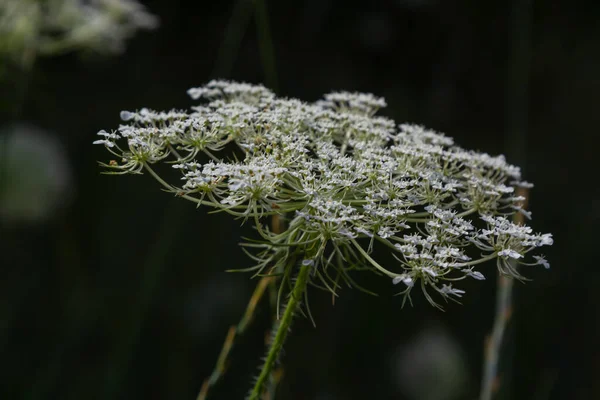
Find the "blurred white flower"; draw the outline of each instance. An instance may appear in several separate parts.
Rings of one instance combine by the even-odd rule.
[[[20,124],[4,128],[0,140],[0,218],[9,222],[25,222],[30,223],[41,222],[50,218],[60,209],[68,205],[73,191],[72,184],[72,172],[62,145],[56,137],[38,128],[28,125]]]
[[[398,346],[391,356],[391,364],[392,374],[397,390],[403,393],[407,398],[417,400],[449,400],[456,399],[463,395],[469,379],[468,371],[464,353],[460,346],[450,335],[446,330],[438,326],[425,328],[421,331],[411,340],[404,344]]]
[[[147,11],[144,6],[135,0],[0,0],[0,55],[6,55],[21,63],[34,54],[49,55],[70,51],[86,50],[102,53],[118,53],[124,50],[126,40],[130,39],[138,30],[156,28],[159,20]]]

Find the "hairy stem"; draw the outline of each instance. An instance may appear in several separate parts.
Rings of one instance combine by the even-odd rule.
[[[259,376],[248,398],[250,400],[260,400],[264,389],[269,381],[272,371],[278,358],[290,328],[293,317],[299,307],[308,283],[309,274],[311,266],[307,265],[301,267],[283,314],[275,329],[275,334],[270,345],[265,362],[262,368]]]

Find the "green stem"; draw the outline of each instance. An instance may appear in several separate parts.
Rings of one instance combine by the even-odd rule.
[[[284,313],[276,327],[275,334],[270,346],[266,359],[259,376],[248,398],[250,400],[260,400],[261,397],[269,379],[274,366],[278,358],[290,328],[293,317],[299,306],[307,286],[311,265],[302,265],[298,275],[289,300],[285,307]]]

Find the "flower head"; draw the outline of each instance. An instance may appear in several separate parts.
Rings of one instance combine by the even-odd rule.
[[[313,265],[312,281],[335,293],[343,282],[355,285],[348,271],[368,269],[388,277],[395,284],[402,283],[402,294],[408,299],[413,287],[420,286],[429,302],[436,304],[430,292],[447,299],[458,299],[466,292],[451,285],[465,278],[484,280],[484,274],[473,269],[486,261],[495,260],[501,272],[520,277],[513,265],[548,265],[542,257],[534,256],[535,263],[527,263],[530,252],[552,243],[552,235],[534,233],[531,227],[514,224],[507,217],[521,210],[523,198],[514,194],[515,186],[530,185],[521,180],[520,169],[507,163],[504,157],[469,151],[457,146],[451,138],[418,125],[404,124],[397,126],[392,120],[374,115],[386,102],[370,94],[336,92],[313,104],[293,99],[280,99],[263,86],[218,80],[188,91],[191,97],[206,102],[187,111],[158,112],[145,109],[121,112],[124,123],[114,133],[100,132],[100,143],[121,160],[104,166],[118,173],[149,172],[168,190],[200,205],[211,207],[254,222],[261,243],[249,244],[257,273],[282,273],[286,278],[297,265]],[[169,159],[181,174],[181,182],[166,183],[155,170]],[[263,218],[274,213],[288,221],[285,232],[270,232]],[[385,267],[373,258],[375,247],[389,249],[398,263]]]

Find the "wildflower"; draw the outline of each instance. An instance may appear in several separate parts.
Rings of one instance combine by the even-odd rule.
[[[485,277],[481,272],[470,270],[467,272],[467,276],[473,277],[474,279],[479,280],[485,280]]]
[[[498,256],[509,258],[518,259],[523,257],[524,256],[519,253],[511,249],[504,249],[498,253]]]
[[[445,285],[447,284],[443,284],[441,289],[438,290],[444,295],[452,295],[458,297],[462,297],[462,295],[466,292],[464,291],[459,289],[453,288],[451,284]]]
[[[409,276],[403,274],[403,275],[396,276],[393,280],[393,284],[397,284],[401,282],[405,284],[406,286],[410,288],[414,286],[414,282],[412,278]]]
[[[521,208],[523,198],[514,194],[515,186],[529,186],[521,178],[520,169],[507,163],[503,156],[492,156],[462,149],[451,138],[418,125],[404,124],[398,126],[392,121],[374,114],[386,105],[385,100],[370,94],[335,92],[315,103],[278,98],[264,86],[216,80],[188,91],[192,99],[204,101],[188,110],[156,111],[144,108],[120,113],[124,123],[114,133],[98,132],[102,139],[95,141],[120,159],[120,163],[102,165],[116,173],[148,173],[158,180],[162,188],[195,203],[253,221],[259,239],[243,247],[257,264],[250,269],[257,272],[276,271],[288,279],[297,266],[315,266],[309,280],[335,293],[340,287],[339,280],[355,286],[348,271],[367,269],[388,277],[395,284],[403,283],[401,293],[407,299],[415,286],[420,286],[429,302],[436,304],[428,290],[446,299],[461,297],[465,292],[447,283],[469,278],[484,280],[484,274],[473,269],[476,265],[495,260],[499,271],[520,278],[515,265],[549,265],[543,257],[535,255],[529,263],[530,253],[553,243],[552,235],[535,233],[530,226],[514,224],[507,218],[516,212],[530,214]],[[271,233],[263,217],[276,214],[287,220],[287,230]],[[397,262],[382,266],[374,257],[376,247],[389,250]],[[168,182],[161,177],[160,167],[168,162],[171,170],[180,171],[180,181]]]
[[[550,265],[545,258],[546,257],[540,256],[535,256],[534,254],[533,258],[536,260],[536,264],[540,264],[544,266],[544,268],[549,269],[550,267]]]

